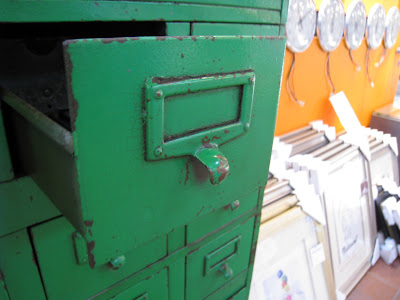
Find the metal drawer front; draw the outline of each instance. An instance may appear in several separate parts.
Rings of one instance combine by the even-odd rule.
[[[125,253],[125,263],[120,269],[114,270],[112,265],[108,264],[100,264],[92,270],[87,262],[79,265],[79,257],[77,241],[73,238],[75,230],[65,218],[59,218],[37,226],[32,229],[33,240],[43,280],[46,287],[46,292],[49,299],[55,299],[59,300],[66,299],[86,299],[102,291],[105,287],[109,287],[153,263],[166,255],[166,238],[160,238],[128,253]],[[115,252],[115,258],[119,258],[119,253]]]
[[[220,227],[226,224],[247,212],[255,208],[257,204],[257,200],[259,195],[258,192],[254,192],[249,195],[243,198],[233,201],[229,204],[218,209],[214,212],[207,215],[187,225],[186,234],[186,243],[189,244],[214,231]]]
[[[202,299],[233,279],[238,274],[246,269],[249,263],[252,237],[254,225],[254,217],[243,224],[193,252],[187,256],[186,263],[186,297],[191,300]]]
[[[125,253],[155,238],[166,234],[264,187],[266,182],[276,114],[285,45],[285,39],[277,37],[159,37],[71,40],[64,43],[71,123],[71,133],[9,93],[3,93],[3,99],[10,107],[11,128],[16,138],[18,159],[42,190],[85,239],[89,253],[89,264],[93,268],[111,261],[117,253]],[[26,147],[27,139],[32,147]]]
[[[168,270],[164,269],[158,273],[154,274],[149,278],[141,282],[121,293],[111,298],[115,300],[168,300],[168,276],[167,271]]]

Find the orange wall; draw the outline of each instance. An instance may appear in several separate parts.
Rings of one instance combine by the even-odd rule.
[[[399,61],[400,55],[396,54],[396,48],[400,46],[400,38],[398,38],[396,45],[386,52],[385,60],[379,68],[374,68],[373,63],[378,61],[384,48],[382,44],[378,49],[370,51],[370,74],[376,86],[371,88],[365,74],[365,61],[367,46],[365,40],[357,50],[353,51],[353,56],[361,66],[361,70],[357,72],[349,57],[349,52],[343,40],[337,49],[331,53],[330,61],[331,75],[337,92],[344,91],[363,126],[368,126],[373,110],[393,101],[400,73]],[[290,51],[286,50],[282,84],[275,135],[278,135],[303,126],[316,119],[322,119],[327,124],[334,126],[340,131],[342,127],[329,101],[331,90],[325,76],[325,65],[327,54],[320,48],[318,39],[314,38],[313,42],[305,52],[297,54],[293,80],[297,97],[305,102],[305,106],[301,107],[289,98],[286,88],[286,82],[293,55]],[[372,4],[378,2],[384,4],[386,11],[391,7],[400,4],[397,0],[374,1],[364,0],[368,11]],[[344,4],[346,8],[350,1],[345,0]],[[316,1],[317,6],[322,1]]]

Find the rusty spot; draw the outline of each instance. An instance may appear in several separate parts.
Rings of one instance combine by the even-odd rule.
[[[223,70],[223,68],[218,69],[221,70]]]
[[[263,38],[263,36],[258,36],[258,37],[261,41]]]
[[[138,10],[139,9],[135,8],[135,12],[138,12]]]
[[[215,175],[220,174],[218,180],[220,182],[222,182],[229,174],[229,167],[227,168],[224,167],[224,161],[226,165],[227,163],[227,159],[220,155],[215,156],[218,158],[219,158],[219,165],[217,168],[217,172],[210,172],[210,177],[212,182],[214,182],[216,178],[215,179]]]
[[[34,266],[38,267],[37,259],[36,258],[34,252],[32,252],[32,262],[36,265]]]
[[[126,10],[124,10],[124,13],[128,13],[128,11]]]
[[[123,43],[125,43],[128,39],[124,37],[120,37],[118,38],[102,38],[101,41],[103,44],[109,44],[115,41],[122,44]]]
[[[209,39],[210,37],[209,36],[205,36],[205,39]]]
[[[204,148],[212,148],[212,147],[209,142],[210,142],[210,140],[206,135],[201,141],[203,145]]]
[[[184,37],[182,36],[173,36],[173,38],[178,39],[180,41],[182,41]]]
[[[137,40],[139,40],[139,37],[130,37],[129,39],[132,41]]]
[[[32,204],[33,200],[33,196],[28,197],[30,198],[30,201]]]
[[[215,63],[215,60],[213,58],[213,63]]]
[[[132,18],[131,21],[136,21],[136,19],[134,18]]]
[[[188,93],[191,93],[190,87],[188,90]]]
[[[196,42],[196,38],[197,37],[193,36],[190,38],[195,42]]]
[[[215,41],[215,37],[213,35],[211,38],[212,43],[213,42]]]
[[[185,186],[189,178],[189,160],[188,160],[185,165],[186,172],[184,184]]]
[[[163,18],[160,18],[156,19],[156,21],[165,21],[165,19]]]
[[[93,223],[93,220],[86,220],[88,221],[84,221],[85,226],[88,227],[92,227]]]
[[[18,255],[22,253],[19,251],[16,252],[17,256]]]
[[[66,51],[64,51],[64,55],[65,67],[67,75],[67,87],[68,95],[70,110],[70,115],[71,131],[74,132],[76,128],[75,125],[76,120],[78,113],[79,108],[79,104],[75,98],[74,95],[72,85],[72,76],[73,66],[68,49],[70,44],[73,42],[69,42],[66,46]]]
[[[98,2],[94,2],[94,3],[98,8],[99,6]]]
[[[215,139],[219,139],[222,137],[214,136],[213,136],[211,140],[212,141],[214,141]]]
[[[182,52],[181,54],[181,58],[184,58],[184,54]]]
[[[90,236],[92,236],[93,235],[91,229],[88,230]]]
[[[196,215],[196,217],[200,215],[199,214],[203,211],[204,207],[203,205],[202,208],[200,210]]]
[[[240,39],[243,39],[243,36],[239,36]]]
[[[92,252],[95,246],[95,241],[91,241],[87,243],[88,255],[90,269],[91,268],[93,269],[95,266],[95,261],[94,256]]]
[[[159,36],[161,37],[156,37],[156,40],[159,41],[165,41],[166,39],[166,37],[164,36]]]

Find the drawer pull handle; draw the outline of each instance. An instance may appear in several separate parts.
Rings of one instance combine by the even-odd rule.
[[[239,254],[239,248],[241,236],[236,237],[205,256],[204,272],[204,276],[208,276],[208,274],[212,273],[223,272],[227,277],[233,271],[228,267],[228,262],[232,262]]]
[[[225,156],[219,151],[218,147],[213,145],[211,148],[202,148],[197,151],[194,156],[204,165],[207,167],[209,173],[210,181],[213,185],[217,185],[221,183],[228,177],[229,173],[229,163]]]
[[[110,265],[113,270],[117,270],[121,268],[124,264],[125,265],[126,260],[124,255],[121,255],[110,261]]]
[[[231,278],[233,274],[233,272],[231,268],[229,267],[228,263],[224,263],[226,264],[222,264],[219,270],[224,276],[227,279]]]

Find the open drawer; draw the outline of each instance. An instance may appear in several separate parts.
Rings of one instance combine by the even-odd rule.
[[[91,268],[111,261],[117,253],[122,254],[172,230],[265,186],[273,137],[285,45],[285,39],[277,37],[158,37],[70,40],[63,43],[68,89],[71,130],[64,128],[4,89],[1,97],[7,109],[8,131],[11,135],[17,161],[86,240]]]

